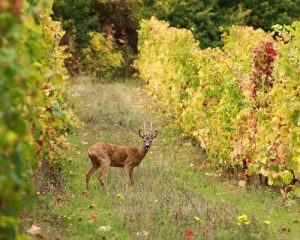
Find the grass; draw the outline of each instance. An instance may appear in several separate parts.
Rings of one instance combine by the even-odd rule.
[[[153,109],[153,103],[141,84],[131,81],[100,84],[80,81],[69,86],[69,95],[80,117],[85,123],[85,127],[69,138],[75,148],[69,151],[68,158],[63,164],[63,176],[65,196],[62,200],[58,201],[45,192],[38,196],[38,206],[34,212],[27,214],[26,227],[30,227],[33,222],[42,227],[42,234],[35,238],[52,239],[183,239],[189,238],[194,239],[300,239],[300,208],[294,200],[282,202],[280,193],[268,188],[260,188],[254,185],[244,189],[238,186],[237,181],[216,177],[213,170],[204,166],[205,157],[199,148],[192,145],[181,137],[180,134],[159,118]],[[134,173],[136,183],[128,192],[124,192],[124,181],[122,169],[110,167],[106,180],[110,192],[106,195],[100,187],[95,173],[92,178],[90,185],[91,189],[88,197],[84,197],[85,185],[85,175],[91,166],[86,153],[89,146],[100,140],[117,144],[140,145],[142,140],[138,137],[137,131],[142,125],[144,121],[148,122],[152,121],[154,126],[159,128],[159,134],[146,158]],[[237,217],[245,213],[250,220],[249,224],[237,225]],[[110,226],[112,230],[105,232],[98,228],[102,226]],[[265,225],[264,220],[269,220],[271,224]]]

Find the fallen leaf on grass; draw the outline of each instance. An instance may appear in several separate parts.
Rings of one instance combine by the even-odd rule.
[[[91,206],[90,204],[88,208],[91,209],[95,208],[95,204],[91,204]]]
[[[60,201],[56,201],[54,205],[54,208],[57,209],[61,208],[62,204]]]
[[[194,233],[190,230],[186,230],[185,233],[185,237],[189,239],[194,237]]]
[[[140,231],[136,233],[136,236],[145,236],[145,237],[149,235],[149,233],[147,231],[143,230],[144,231]]]
[[[117,197],[122,200],[125,200],[125,198],[120,192],[118,195],[117,193]]]
[[[82,208],[78,208],[78,209],[80,213],[84,211],[86,209]]]
[[[90,223],[94,223],[95,222],[97,218],[97,214],[96,213],[92,213],[92,215],[91,213],[88,219],[88,220]]]
[[[80,194],[86,198],[88,198],[89,194],[89,192],[87,191],[85,191]]]
[[[33,224],[30,229],[27,230],[27,233],[33,236],[38,235],[41,233],[41,228],[36,225]]]
[[[37,168],[41,168],[42,166],[42,161],[38,161],[37,166]]]
[[[279,228],[279,232],[282,233],[286,232],[286,231],[290,232],[290,229],[288,229],[284,226],[283,226]]]
[[[205,172],[204,175],[212,177],[219,177],[222,175],[219,173],[213,173]]]
[[[97,231],[106,232],[110,231],[112,228],[111,226],[107,225],[105,226],[100,226],[97,230]]]
[[[286,227],[283,226],[279,228],[279,232],[283,233],[284,232],[287,230]]]
[[[241,179],[238,183],[239,186],[244,189],[246,188],[246,181],[242,180]]]

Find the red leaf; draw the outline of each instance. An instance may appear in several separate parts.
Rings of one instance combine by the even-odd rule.
[[[186,230],[185,233],[185,237],[188,238],[193,238],[194,237],[194,233],[190,230]]]

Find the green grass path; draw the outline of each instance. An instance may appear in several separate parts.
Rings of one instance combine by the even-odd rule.
[[[205,158],[198,147],[194,147],[160,119],[153,109],[153,102],[145,91],[144,86],[131,81],[106,84],[75,83],[69,87],[69,96],[79,116],[85,123],[85,127],[78,131],[77,135],[71,137],[71,142],[77,147],[69,152],[69,157],[63,167],[63,176],[66,196],[63,202],[56,202],[47,195],[40,195],[41,202],[33,214],[33,221],[42,225],[44,239],[145,239],[295,239],[300,239],[300,204],[292,200],[284,203],[280,201],[280,194],[270,189],[262,189],[252,185],[246,190],[239,187],[236,180],[222,180],[216,177],[213,171],[201,166]],[[116,168],[110,168],[106,177],[106,181],[110,192],[106,195],[100,187],[96,176],[97,172],[93,175],[90,184],[90,194],[87,198],[81,193],[85,191],[85,176],[92,164],[86,154],[88,147],[100,140],[117,144],[140,145],[141,141],[137,133],[144,121],[148,122],[152,121],[155,127],[159,128],[159,133],[146,157],[134,173],[135,181],[135,186],[124,192],[125,183],[122,169]],[[237,217],[245,213],[250,221],[248,225],[237,225]],[[101,230],[101,226],[110,226],[111,230],[106,232]],[[270,225],[265,224],[264,220],[270,220]]]

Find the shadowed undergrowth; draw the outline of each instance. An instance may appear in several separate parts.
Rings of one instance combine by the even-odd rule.
[[[33,213],[26,213],[27,217],[26,223],[29,227],[33,223],[40,224],[43,230],[39,238],[50,239],[189,239],[298,239],[300,232],[299,216],[300,210],[296,203],[291,200],[285,203],[279,202],[281,195],[269,189],[260,189],[255,186],[251,186],[247,189],[240,188],[236,181],[221,180],[212,176],[214,172],[208,168],[201,167],[205,161],[205,157],[198,147],[193,146],[182,138],[180,134],[159,118],[153,109],[154,105],[150,97],[146,93],[143,85],[130,81],[100,84],[82,82],[69,85],[69,96],[79,116],[85,123],[85,127],[69,138],[76,148],[69,152],[69,157],[65,162],[63,168],[63,179],[65,183],[65,200],[56,201],[47,194],[40,194],[37,210]],[[90,184],[90,194],[87,198],[82,194],[85,190],[85,175],[91,166],[86,153],[89,146],[100,140],[112,143],[130,145],[138,145],[142,143],[137,133],[143,122],[152,122],[155,127],[159,129],[159,134],[146,157],[134,173],[135,184],[128,192],[124,192],[124,181],[122,168],[110,168],[106,177],[106,183],[110,191],[106,195],[100,187],[96,176],[97,172],[92,176]],[[244,214],[248,216],[249,223],[238,224],[237,217]],[[111,230],[106,232],[101,230],[100,226],[110,226]],[[271,224],[264,224],[265,220],[269,220]]]

